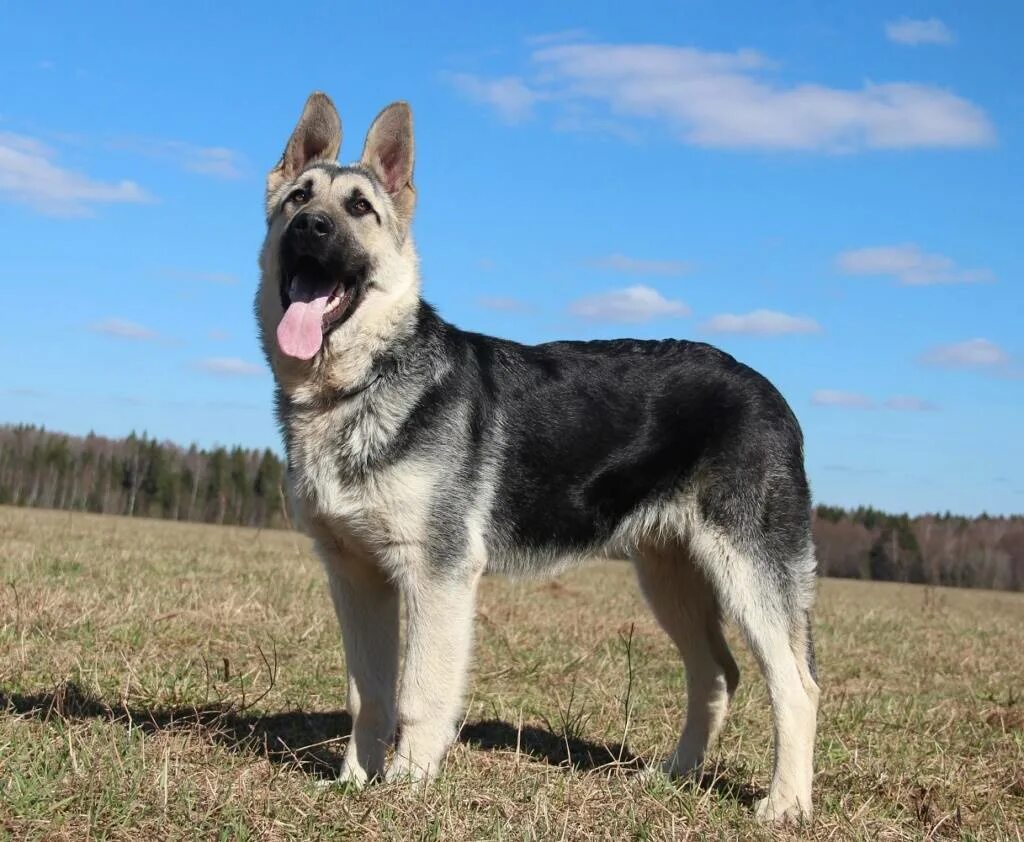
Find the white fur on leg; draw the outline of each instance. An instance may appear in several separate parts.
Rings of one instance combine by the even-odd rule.
[[[700,772],[703,766],[706,751],[714,742],[724,722],[728,708],[729,696],[725,676],[717,666],[697,668],[696,663],[706,662],[710,658],[692,656],[686,660],[688,705],[684,729],[674,752],[666,762],[664,770],[672,778]]]
[[[756,816],[767,823],[806,819],[812,816],[812,788],[814,740],[816,728],[817,694],[808,692],[788,637],[781,628],[773,633],[763,630],[763,640],[753,645],[766,677],[775,723],[775,758],[773,774],[768,796],[756,804]]]
[[[813,596],[813,590],[798,594],[798,603],[787,608],[781,605],[777,595],[767,588],[759,565],[739,550],[721,533],[705,526],[694,533],[692,544],[700,566],[710,581],[725,612],[738,622],[766,680],[772,705],[775,738],[773,775],[768,796],[756,804],[756,814],[762,821],[779,822],[810,818],[812,810],[813,757],[817,707],[817,688],[806,665],[806,635],[802,631]],[[804,569],[813,571],[813,555],[809,553],[801,562]]]
[[[476,579],[470,582],[428,582],[407,591],[408,619],[405,663],[399,703],[400,739],[386,776],[387,781],[404,780],[416,781],[435,776],[455,735],[455,729],[461,708],[471,648]]]
[[[674,751],[661,766],[661,771],[670,777],[684,776],[701,771],[707,749],[718,736],[726,716],[731,692],[738,678],[738,672],[721,632],[716,601],[708,583],[693,566],[682,547],[670,552],[651,548],[635,561],[639,583],[657,619],[675,643],[684,660],[687,684],[687,709],[684,728]]]
[[[342,631],[348,671],[348,709],[354,723],[339,777],[340,782],[361,785],[383,773],[386,750],[393,736],[395,724],[395,701],[399,656],[399,604],[397,590],[377,570],[340,557],[336,551],[323,553],[330,583],[331,593]]]

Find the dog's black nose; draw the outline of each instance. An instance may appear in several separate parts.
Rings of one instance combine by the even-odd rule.
[[[335,231],[335,226],[331,218],[327,214],[316,212],[303,212],[296,216],[291,225],[292,230],[295,236],[313,242],[321,241],[329,237]]]

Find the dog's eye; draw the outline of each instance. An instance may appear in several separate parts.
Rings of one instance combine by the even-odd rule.
[[[298,189],[291,194],[290,201],[296,204],[305,204],[308,200],[308,195],[306,191],[302,189]]]
[[[364,198],[358,198],[353,200],[349,204],[349,212],[355,216],[362,216],[372,212],[373,209],[371,204]]]

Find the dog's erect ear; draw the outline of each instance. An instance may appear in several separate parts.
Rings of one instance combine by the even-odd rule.
[[[290,138],[280,161],[267,177],[267,192],[269,198],[283,184],[292,180],[309,164],[318,160],[335,160],[340,150],[342,131],[340,118],[330,98],[320,92],[314,92],[307,100],[302,114]]]
[[[412,215],[415,203],[415,189],[412,182],[414,159],[414,144],[411,108],[404,102],[397,102],[388,106],[377,116],[368,132],[361,159],[362,164],[372,169],[390,195],[397,211],[403,221],[408,222]]]

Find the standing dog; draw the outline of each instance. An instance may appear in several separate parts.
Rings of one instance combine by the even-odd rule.
[[[353,729],[340,777],[346,781],[418,779],[437,773],[456,731],[468,667],[477,583],[484,572],[515,574],[557,570],[593,556],[630,557],[652,610],[682,654],[687,677],[688,712],[681,738],[663,768],[670,776],[698,771],[724,719],[739,673],[723,634],[724,619],[738,622],[767,681],[774,716],[775,758],[771,788],[756,810],[766,821],[810,816],[812,761],[818,695],[809,626],[816,565],[810,530],[810,507],[799,425],[778,390],[757,373],[707,344],[679,341],[559,342],[530,347],[457,329],[421,299],[417,258],[410,229],[415,204],[412,115],[405,103],[391,104],[372,123],[359,164],[338,166],[342,126],[331,100],[317,92],[310,97],[280,161],[267,177],[267,228],[256,307],[264,351],[275,375],[277,412],[287,448],[289,488],[301,521],[323,558],[344,641]],[[399,601],[407,611],[407,638],[399,690]],[[401,738],[385,771],[385,754],[398,726]]]

